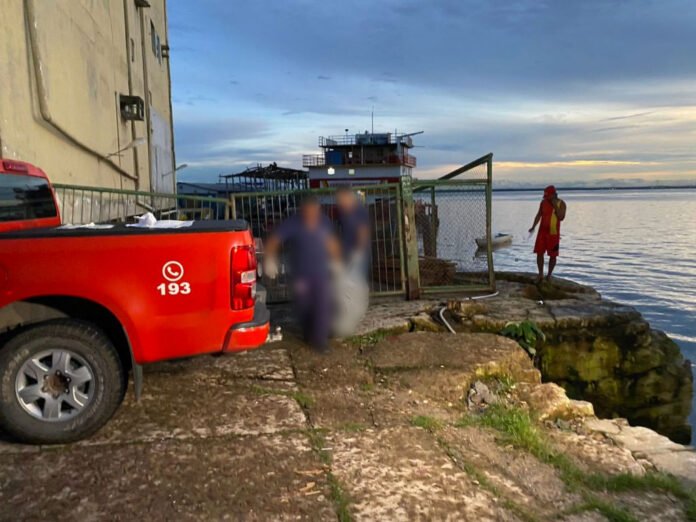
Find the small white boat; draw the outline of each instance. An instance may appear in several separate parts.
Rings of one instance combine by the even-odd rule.
[[[492,248],[497,248],[501,247],[506,246],[512,243],[513,237],[511,234],[502,233],[498,233],[492,237]],[[487,248],[487,237],[482,237],[480,238],[476,238],[475,241],[478,247],[478,248],[485,249]]]

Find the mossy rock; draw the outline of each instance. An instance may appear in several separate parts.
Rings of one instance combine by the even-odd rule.
[[[443,326],[438,323],[436,323],[428,313],[424,312],[410,318],[410,321],[415,331],[437,332],[441,332],[445,330]]]
[[[541,370],[547,380],[579,380],[589,382],[597,381],[613,376],[621,361],[621,351],[614,341],[604,338],[597,338],[591,344],[585,339],[580,338],[577,342],[564,342],[557,345],[546,345],[540,352]]]
[[[682,359],[681,351],[678,345],[662,331],[654,330],[651,333],[652,345],[659,348],[663,353],[667,360],[671,360]]]
[[[649,427],[668,437],[673,441],[684,444],[688,444],[691,439],[691,427],[688,423],[688,416],[690,411],[691,405],[682,401],[665,404],[634,410],[629,414],[625,416],[631,424],[645,426]]]
[[[577,347],[574,343],[567,342],[556,345],[544,345],[539,352],[539,357],[542,374],[544,375],[545,379],[554,381],[565,380],[575,376],[574,367],[574,363],[578,356],[578,351]]]
[[[649,324],[643,320],[639,320],[637,321],[633,321],[627,324],[624,330],[625,334],[628,335],[638,336],[647,334],[649,337],[651,332]]]
[[[621,405],[625,399],[627,385],[625,381],[620,380],[617,378],[605,378],[593,384],[594,393],[599,400],[597,402],[616,410],[617,405]]]
[[[588,382],[601,380],[610,377],[614,375],[614,371],[619,365],[621,357],[621,353],[617,344],[609,339],[597,338],[593,343],[593,349],[578,359],[575,367],[580,379]]]
[[[624,374],[640,374],[659,367],[665,364],[667,360],[664,352],[659,347],[655,347],[652,343],[638,348],[627,352],[624,359],[621,364],[621,369]]]
[[[640,405],[639,400],[644,404],[662,404],[669,403],[675,400],[681,387],[680,379],[675,375],[663,369],[657,369],[649,372],[637,379],[631,387],[631,398],[627,404],[634,406]]]

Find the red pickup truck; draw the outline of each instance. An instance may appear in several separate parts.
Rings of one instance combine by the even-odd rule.
[[[63,443],[86,437],[100,428],[114,413],[125,395],[130,370],[133,374],[137,396],[142,388],[142,364],[206,353],[237,351],[258,347],[267,340],[270,316],[263,299],[257,298],[256,277],[257,263],[251,234],[245,221],[194,222],[190,227],[167,229],[132,228],[119,223],[105,229],[47,227],[60,222],[54,193],[44,173],[24,163],[0,160],[0,428],[21,441],[33,443]]]

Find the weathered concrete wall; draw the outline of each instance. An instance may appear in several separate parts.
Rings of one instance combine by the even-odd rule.
[[[146,120],[132,123],[123,119],[120,113],[119,94],[139,95],[166,122],[170,148],[172,141],[168,59],[157,55],[152,45],[151,33],[153,26],[162,46],[167,44],[165,0],[150,0],[150,8],[138,8],[133,0],[0,0],[0,11],[3,21],[0,35],[0,156],[28,161],[42,167],[54,182],[102,187],[151,190],[150,115],[146,110]],[[107,158],[139,137],[147,139],[146,144]],[[167,155],[171,163],[163,171],[173,171],[173,150]],[[169,181],[174,188],[174,175],[169,175]]]

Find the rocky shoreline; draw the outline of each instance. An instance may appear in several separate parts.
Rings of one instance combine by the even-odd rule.
[[[648,428],[630,425],[624,418],[601,419],[596,416],[591,402],[569,398],[562,387],[553,383],[541,383],[541,375],[525,352],[509,340],[489,334],[463,334],[455,338],[441,333],[417,332],[393,336],[387,335],[373,346],[362,351],[373,369],[387,380],[397,374],[399,385],[419,395],[432,398],[435,418],[440,404],[459,405],[466,404],[471,414],[480,414],[486,407],[501,402],[501,397],[492,390],[503,382],[508,406],[528,411],[541,424],[554,429],[557,442],[563,441],[563,451],[577,454],[579,459],[593,459],[616,472],[642,474],[652,471],[664,472],[696,484],[696,450],[692,447],[676,443]],[[618,454],[606,447],[622,449]],[[493,387],[481,384],[486,382],[494,382]]]
[[[692,439],[688,417],[692,406],[693,380],[690,362],[684,359],[677,345],[664,333],[653,329],[634,308],[605,300],[592,288],[562,279],[535,285],[533,274],[499,273],[497,277],[499,294],[493,298],[481,300],[449,300],[447,318],[456,331],[474,333],[480,332],[499,333],[508,323],[531,321],[545,333],[545,342],[539,344],[535,362],[545,382],[554,382],[563,387],[571,398],[590,401],[601,418],[626,418],[630,424],[651,428],[677,442],[687,443]],[[394,331],[419,330],[446,331],[438,313],[445,302],[434,299],[426,302],[399,317],[399,309],[408,308],[408,304],[398,305],[383,318],[384,328]],[[378,327],[378,322],[374,316],[363,325],[363,332]]]

